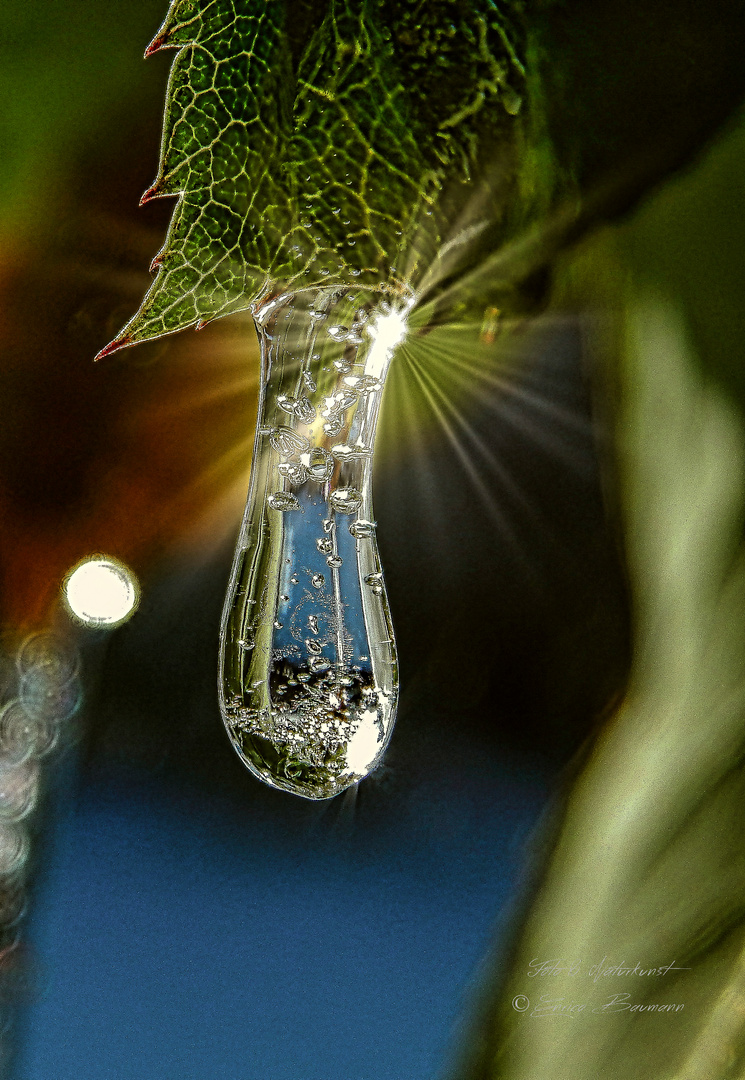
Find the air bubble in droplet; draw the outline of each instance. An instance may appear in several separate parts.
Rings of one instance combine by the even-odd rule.
[[[311,583],[315,588],[320,589],[324,586],[325,582],[325,578],[323,574],[314,574],[311,579]]]
[[[323,430],[327,436],[333,437],[338,435],[344,426],[344,419],[340,416],[332,416],[325,423],[324,421]]]
[[[317,550],[323,554],[331,554],[333,546],[331,539],[327,537],[323,537],[316,540]]]
[[[297,510],[301,508],[296,497],[290,493],[279,491],[270,495],[267,500],[269,506],[273,509],[283,512]]]
[[[359,376],[348,376],[343,379],[343,383],[347,386],[354,389],[359,393],[364,393],[382,390],[382,384],[379,380],[370,376],[363,375]]]
[[[286,478],[294,486],[298,486],[302,484],[307,480],[308,476],[306,468],[300,462],[283,462],[278,465],[278,471],[280,475]]]
[[[358,519],[349,525],[349,532],[357,539],[366,539],[372,537],[375,531],[376,523],[365,519]]]
[[[345,444],[335,444],[331,450],[333,456],[342,461],[353,460],[371,456],[373,451],[363,446],[352,446]]]
[[[302,423],[309,424],[316,418],[316,409],[307,398],[303,397],[296,400],[294,408],[295,414]]]
[[[311,654],[317,655],[321,653],[321,645],[313,639],[307,638],[305,643],[308,650]]]
[[[286,456],[301,453],[307,449],[309,445],[308,439],[287,427],[280,427],[271,431],[269,435],[271,446],[279,453]]]
[[[321,447],[313,447],[307,455],[304,455],[304,463],[307,469],[308,477],[312,480],[319,483],[325,483],[331,476],[333,469],[333,459],[330,453]]]
[[[334,394],[332,399],[334,411],[342,412],[348,409],[357,402],[359,395],[357,390],[348,386],[344,386]]]
[[[339,488],[330,494],[329,499],[329,503],[332,509],[340,513],[349,514],[356,512],[360,507],[362,499],[360,492],[354,488]]]
[[[326,657],[322,656],[312,656],[309,661],[309,667],[313,673],[318,673],[329,670],[330,662]]]
[[[338,341],[343,340],[349,332],[348,326],[338,325],[333,325],[327,328],[327,333],[333,338]]]
[[[333,569],[338,569],[342,565],[343,561],[341,557],[334,554],[332,554],[327,557],[326,562],[329,567]]]

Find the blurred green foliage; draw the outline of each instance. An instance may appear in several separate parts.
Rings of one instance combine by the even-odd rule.
[[[0,230],[7,241],[41,235],[51,218],[58,210],[59,199],[66,199],[71,173],[77,159],[99,140],[105,141],[113,119],[124,109],[133,112],[164,79],[157,65],[143,65],[141,42],[146,42],[163,10],[159,0],[140,0],[136,3],[102,3],[97,0],[63,0],[52,4],[5,3],[3,10],[0,46]]]
[[[601,410],[613,416],[614,499],[618,499],[631,591],[634,657],[625,701],[589,744],[585,763],[555,820],[556,835],[544,853],[536,890],[522,918],[510,962],[494,970],[453,1077],[463,1080],[723,1080],[741,1076],[745,1059],[745,847],[743,843],[745,768],[745,392],[742,358],[745,218],[742,213],[745,125],[740,115],[712,147],[615,226],[607,226],[561,260],[556,301],[591,311],[590,348]],[[646,969],[675,964],[663,978],[613,974],[615,964]],[[657,1005],[680,1004],[680,1012],[656,1012]],[[582,1007],[571,1017],[560,1012],[571,1005]],[[536,974],[545,960],[549,974]]]

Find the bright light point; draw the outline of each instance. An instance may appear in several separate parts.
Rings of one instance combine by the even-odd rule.
[[[379,729],[376,713],[369,710],[363,716],[361,723],[352,736],[347,746],[346,757],[348,770],[357,775],[365,776],[379,753]]]
[[[368,327],[368,332],[373,341],[372,346],[365,362],[365,372],[370,375],[375,376],[384,372],[395,348],[404,340],[407,330],[408,309],[404,309],[380,314]]]
[[[392,311],[388,314],[380,314],[371,330],[381,348],[391,351],[402,341],[406,333],[407,325],[406,312]]]
[[[135,575],[123,564],[111,558],[96,556],[82,561],[68,574],[63,585],[63,597],[70,612],[77,620],[89,627],[101,627],[112,628],[126,621],[135,610],[139,597],[139,591]]]

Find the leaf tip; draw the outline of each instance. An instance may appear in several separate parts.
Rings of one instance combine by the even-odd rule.
[[[120,336],[114,339],[98,352],[94,358],[94,362],[101,360],[119,350],[132,344],[132,338],[128,335]]]
[[[153,39],[147,47],[144,53],[144,58],[148,58],[163,48],[168,47],[168,34],[160,31]]]
[[[154,184],[144,192],[139,201],[139,206],[143,206],[153,198],[158,197],[157,184]]]

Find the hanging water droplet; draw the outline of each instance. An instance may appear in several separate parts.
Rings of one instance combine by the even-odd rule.
[[[334,510],[340,513],[349,514],[356,512],[360,507],[362,500],[360,492],[357,489],[351,488],[340,488],[331,493],[329,497],[329,503]]]
[[[245,651],[255,648],[255,639],[253,630],[245,630],[242,638],[238,640],[238,644],[241,649]]]
[[[375,531],[375,523],[364,519],[358,519],[349,525],[349,532],[357,539],[367,539],[373,536]]]
[[[309,393],[314,393],[317,388],[316,383],[309,372],[305,371],[303,374],[303,380],[306,387]]]
[[[280,491],[277,491],[268,497],[267,502],[271,508],[283,512],[296,510],[300,509],[299,503],[297,499],[293,494]]]
[[[226,604],[221,637],[221,710],[232,743],[248,768],[267,783],[309,798],[329,798],[362,778],[380,760],[393,723],[397,692],[395,646],[382,584],[361,584],[380,567],[372,519],[370,461],[385,370],[392,349],[381,350],[374,334],[359,334],[368,307],[375,328],[380,316],[376,295],[368,290],[353,296],[328,288],[311,297],[301,291],[275,307],[259,328],[263,354],[259,430],[270,438],[256,443],[249,499]],[[327,337],[322,356],[311,350],[318,339],[314,323],[327,314],[332,327],[351,328],[335,347]],[[316,426],[304,426],[310,389],[307,375],[324,396],[325,410]],[[249,621],[261,646],[245,650]],[[301,515],[266,513],[265,504],[274,509],[301,509]],[[354,515],[348,529],[338,529],[337,515]],[[326,575],[314,572],[321,555],[330,567]],[[350,434],[328,439],[329,429],[337,435],[348,421]],[[282,428],[273,419],[283,411],[290,418]],[[280,476],[288,490],[271,490]],[[315,613],[301,608],[314,596]],[[301,619],[307,620],[307,639],[302,636]],[[307,342],[305,356],[298,353],[300,342]],[[369,394],[359,406],[359,394]]]

